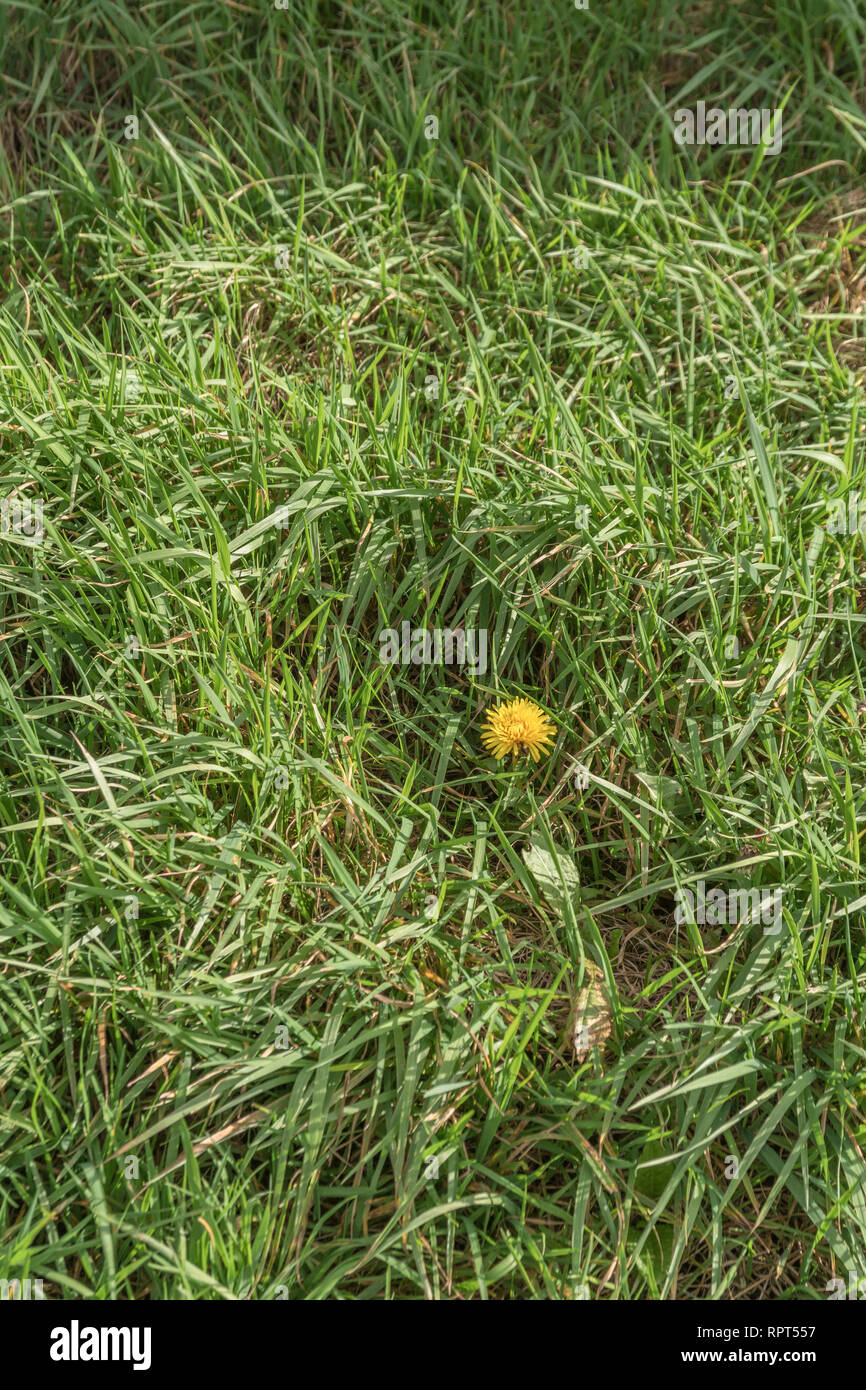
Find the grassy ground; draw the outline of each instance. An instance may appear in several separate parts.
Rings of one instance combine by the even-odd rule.
[[[0,538],[0,1136],[0,1276],[43,1280],[49,1298],[825,1299],[831,1277],[865,1276],[864,887],[859,859],[866,765],[863,537],[826,524],[866,487],[864,392],[866,21],[853,0],[710,3],[373,3],[5,3],[2,31],[0,418],[3,497],[43,503],[43,540],[10,526]],[[783,151],[677,146],[672,113],[699,101],[784,109]],[[381,664],[379,630],[402,625],[487,629],[489,669]],[[484,713],[514,695],[535,700],[558,728],[549,757],[496,764],[479,742]],[[700,879],[724,892],[782,890],[778,932],[739,915],[696,923],[676,908]]]

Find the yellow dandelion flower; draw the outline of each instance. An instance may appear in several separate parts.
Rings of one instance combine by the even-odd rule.
[[[488,711],[486,718],[486,727],[482,729],[481,739],[488,753],[499,760],[511,752],[515,760],[519,751],[527,749],[536,764],[541,755],[550,751],[546,745],[554,742],[555,726],[539,707],[531,701],[523,698],[517,698]]]

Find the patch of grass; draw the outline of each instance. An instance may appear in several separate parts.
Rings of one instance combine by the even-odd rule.
[[[135,6],[8,4],[0,126],[4,299],[0,317],[0,465],[7,504],[42,506],[42,540],[11,524],[0,536],[0,1078],[0,1278],[42,1278],[51,1298],[825,1298],[828,1278],[864,1275],[862,1024],[866,966],[859,824],[864,802],[863,537],[827,527],[838,503],[866,493],[863,392],[863,17],[852,3],[505,7],[245,3]],[[786,108],[783,152],[676,146],[672,112],[699,101]],[[486,709],[513,695],[534,700],[557,724],[555,748],[538,766],[487,759],[479,738]],[[381,629],[485,628],[489,667],[383,664]],[[700,880],[729,894],[782,894],[779,920],[690,920],[681,905]],[[604,1025],[580,1046],[590,1002]]]

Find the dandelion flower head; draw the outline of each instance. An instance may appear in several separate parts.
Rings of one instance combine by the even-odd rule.
[[[547,745],[554,743],[555,727],[552,722],[536,704],[524,698],[516,698],[488,711],[481,738],[487,752],[497,759],[503,759],[510,751],[515,760],[519,751],[528,751],[536,764],[541,756],[551,751]]]

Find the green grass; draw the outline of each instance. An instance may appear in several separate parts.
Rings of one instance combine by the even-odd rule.
[[[837,500],[866,492],[864,381],[866,21],[853,0],[720,4],[374,4],[27,4],[6,0],[2,30],[0,420],[2,496],[43,501],[44,540],[0,534],[0,1278],[43,1278],[49,1298],[824,1299],[830,1277],[866,1276],[863,806],[866,761],[863,538],[826,529]],[[783,152],[678,148],[672,112],[699,101],[786,108]],[[489,670],[381,664],[378,631],[402,625],[488,629]],[[516,694],[535,700],[558,725],[550,757],[498,765],[482,753],[480,724],[491,703]],[[782,890],[782,928],[676,921],[677,892],[703,879],[725,890]],[[610,1034],[585,1054],[572,1040],[589,992]]]

